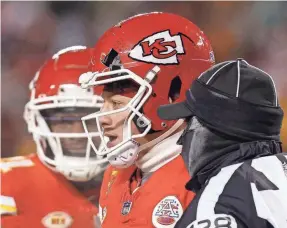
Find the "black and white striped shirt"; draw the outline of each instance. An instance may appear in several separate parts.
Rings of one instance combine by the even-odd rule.
[[[287,153],[258,158],[241,163],[228,166],[223,168],[213,176],[209,178],[186,210],[181,218],[175,226],[177,228],[287,228]]]

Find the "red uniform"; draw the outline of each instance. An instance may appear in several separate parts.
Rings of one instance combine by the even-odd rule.
[[[105,173],[102,185],[100,197],[100,207],[99,212],[102,222],[102,227],[106,228],[137,227],[137,228],[162,227],[169,228],[174,226],[181,216],[184,210],[189,204],[194,196],[192,192],[187,191],[184,186],[190,178],[181,156],[177,157],[153,173],[147,181],[141,186],[134,191],[132,187],[137,178],[135,166],[125,169],[117,169],[112,167],[108,167]]]
[[[84,228],[95,227],[94,219],[97,214],[98,210],[94,205],[67,180],[61,175],[54,173],[43,165],[39,160],[36,155],[29,155],[31,156],[21,157],[15,161],[16,158],[2,159],[1,164],[2,191],[1,195],[11,197],[15,200],[17,211],[16,215],[2,215],[1,228],[41,228],[46,227],[53,228],[59,227],[63,228],[67,227],[80,228]],[[1,201],[1,210],[5,209],[5,205]]]

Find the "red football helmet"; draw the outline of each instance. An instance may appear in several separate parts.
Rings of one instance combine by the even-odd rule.
[[[84,89],[93,86],[97,86],[128,79],[132,80],[137,84],[139,88],[136,94],[126,93],[122,94],[134,97],[126,108],[112,112],[104,113],[96,113],[82,118],[86,131],[90,130],[85,125],[85,121],[95,118],[99,126],[99,117],[112,114],[119,111],[130,110],[130,115],[126,121],[125,132],[125,137],[123,142],[112,148],[108,148],[105,142],[101,151],[93,145],[93,148],[101,155],[107,154],[109,161],[121,163],[120,165],[127,166],[132,162],[123,161],[120,155],[127,152],[128,155],[123,157],[130,157],[132,161],[136,159],[138,153],[148,146],[143,144],[139,149],[133,149],[135,144],[130,142],[135,139],[143,136],[149,133],[151,129],[154,131],[165,131],[165,135],[152,142],[153,145],[169,135],[178,128],[174,121],[164,121],[159,118],[157,114],[157,108],[161,105],[170,103],[170,101],[177,102],[184,100],[185,96],[185,92],[189,87],[192,81],[214,64],[214,55],[210,43],[205,35],[198,27],[188,20],[175,14],[154,12],[156,13],[141,14],[123,21],[106,31],[96,44],[90,64],[90,71],[80,77],[79,81]],[[136,135],[132,135],[130,129],[130,123],[137,117],[136,125],[143,130],[141,134]],[[102,130],[100,130],[102,141],[105,141]],[[176,94],[171,95],[171,91],[177,88]]]
[[[30,84],[30,100],[25,107],[24,117],[28,126],[28,131],[33,134],[33,138],[37,146],[37,152],[40,159],[44,164],[53,170],[62,173],[69,179],[77,181],[86,181],[94,177],[103,171],[104,165],[106,162],[91,152],[91,148],[87,141],[85,132],[73,132],[72,123],[79,121],[82,129],[81,119],[70,115],[69,112],[82,112],[88,114],[99,110],[102,105],[102,98],[96,94],[93,88],[86,89],[82,89],[78,83],[78,79],[81,74],[87,71],[92,52],[92,49],[88,49],[83,46],[74,46],[62,50],[57,53],[42,66],[33,79]],[[76,140],[82,140],[83,144],[83,148],[78,147],[77,150],[82,150],[76,155],[75,151],[72,153],[64,147],[73,142],[77,144]],[[66,115],[52,115],[47,113],[52,113],[53,111],[64,112],[69,116],[67,119]],[[99,137],[99,131],[95,130],[91,134],[92,137]],[[60,130],[54,131],[52,126],[57,125]],[[66,126],[65,130],[63,126]]]

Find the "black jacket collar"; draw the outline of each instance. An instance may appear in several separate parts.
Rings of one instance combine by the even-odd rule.
[[[224,167],[242,162],[260,157],[281,153],[282,149],[280,143],[275,141],[255,141],[249,142],[239,144],[239,148],[224,155],[215,159],[207,165],[200,169],[191,179],[186,185],[186,189],[194,192],[198,192],[210,178],[220,171]]]

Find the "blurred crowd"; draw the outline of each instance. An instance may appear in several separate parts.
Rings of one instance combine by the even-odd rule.
[[[188,18],[200,27],[210,39],[214,49],[217,62],[239,57],[243,57],[250,63],[263,69],[273,76],[278,90],[280,104],[287,113],[287,77],[285,75],[287,71],[287,2],[157,2],[77,2],[2,2],[1,11],[1,78],[2,82],[1,91],[1,152],[3,157],[21,154],[27,154],[36,152],[31,137],[27,132],[26,126],[23,117],[24,106],[29,98],[28,84],[44,61],[55,52],[63,48],[74,45],[82,45],[93,46],[104,31],[121,20],[139,13],[158,11],[173,12]],[[282,134],[283,148],[287,152],[287,114],[286,114],[283,125]]]

